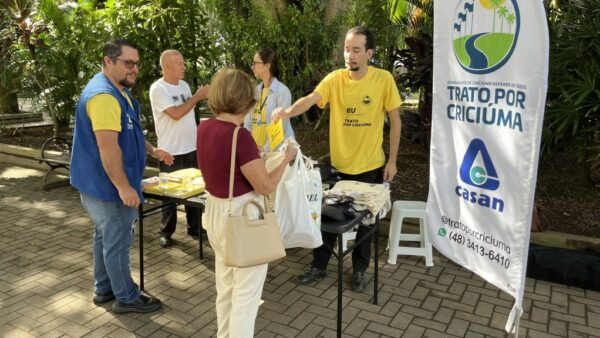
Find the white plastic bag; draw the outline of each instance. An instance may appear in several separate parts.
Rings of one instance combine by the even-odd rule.
[[[322,245],[322,238],[320,230],[320,221],[322,197],[322,184],[319,170],[312,167],[311,161],[308,168],[299,148],[296,157],[292,165],[287,167],[276,192],[275,203],[275,211],[280,226],[283,243],[285,248],[299,247],[304,248],[315,248]]]
[[[263,154],[263,161],[265,162],[265,166],[268,172],[273,171],[283,161],[285,157],[285,153],[281,151],[275,152],[268,152]],[[276,190],[267,196],[267,210],[274,210],[275,199],[276,195]]]

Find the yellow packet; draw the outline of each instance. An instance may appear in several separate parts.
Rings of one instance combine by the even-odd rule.
[[[269,124],[267,127],[267,133],[269,140],[269,145],[270,151],[274,151],[277,146],[284,140],[284,135],[282,119],[279,119],[278,122]]]
[[[169,179],[172,181],[178,182],[182,182],[183,178],[188,177],[192,179],[196,178],[197,177],[201,177],[202,175],[200,170],[196,168],[185,168],[187,169],[182,169],[169,173]]]

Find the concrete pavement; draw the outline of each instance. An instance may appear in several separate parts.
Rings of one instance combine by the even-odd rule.
[[[96,307],[92,302],[91,242],[92,224],[81,206],[78,193],[68,186],[47,192],[40,190],[43,172],[0,162],[0,312],[0,337],[213,337],[216,331],[214,271],[210,246],[205,246],[205,260],[200,260],[197,255],[197,242],[187,235],[183,226],[185,219],[181,216],[173,248],[163,249],[158,244],[158,215],[145,220],[146,290],[163,300],[164,308],[156,313],[115,315],[110,310],[110,304]],[[360,294],[350,291],[351,262],[349,256],[345,262],[346,289],[344,293],[343,337],[508,337],[503,329],[513,302],[512,298],[467,270],[434,253],[434,267],[426,268],[423,258],[400,256],[397,265],[387,264],[387,236],[382,234],[380,241],[380,292],[378,305],[370,304],[371,293]],[[286,258],[270,266],[263,294],[264,303],[261,307],[256,324],[256,337],[335,337],[336,319],[336,272],[334,264],[329,266],[330,275],[315,286],[300,286],[295,281],[296,275],[304,271],[311,261],[311,250],[292,249]],[[600,293],[536,280],[527,279],[520,337],[600,337]],[[134,279],[138,278],[138,249],[136,241],[132,248],[132,268]],[[371,267],[367,277],[372,278]]]

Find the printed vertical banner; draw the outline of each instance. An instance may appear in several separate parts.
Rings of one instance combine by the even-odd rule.
[[[513,333],[518,331],[522,306],[532,213],[547,84],[549,45],[546,16],[542,0],[435,0],[434,5],[434,78],[430,176],[431,180],[427,208],[427,227],[430,240],[439,252],[453,261],[467,268],[515,298],[515,303],[506,325],[506,331]]]

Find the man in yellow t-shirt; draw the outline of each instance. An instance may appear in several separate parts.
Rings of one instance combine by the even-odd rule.
[[[392,181],[397,172],[396,163],[400,138],[401,124],[399,109],[401,102],[400,96],[392,75],[387,71],[368,66],[374,50],[374,41],[372,33],[364,27],[359,26],[351,29],[345,34],[344,53],[346,68],[334,71],[325,77],[312,93],[298,100],[289,108],[276,110],[273,115],[275,121],[279,118],[288,118],[302,114],[315,104],[322,108],[329,104],[330,108],[330,154],[332,166],[338,169],[343,180],[354,180],[369,183],[379,183]],[[331,253],[331,249],[335,244],[338,235],[322,232],[324,245],[313,250],[313,261],[309,270],[298,277],[300,284],[306,284],[323,279],[327,274],[326,269]],[[370,236],[352,251],[353,275],[352,288],[358,292],[363,292],[368,285],[364,274],[370,262],[371,248],[371,240]],[[386,111],[389,119],[390,131],[390,151],[387,163],[383,149],[383,134],[384,120]],[[370,229],[361,225],[357,231],[356,240],[362,239]]]

